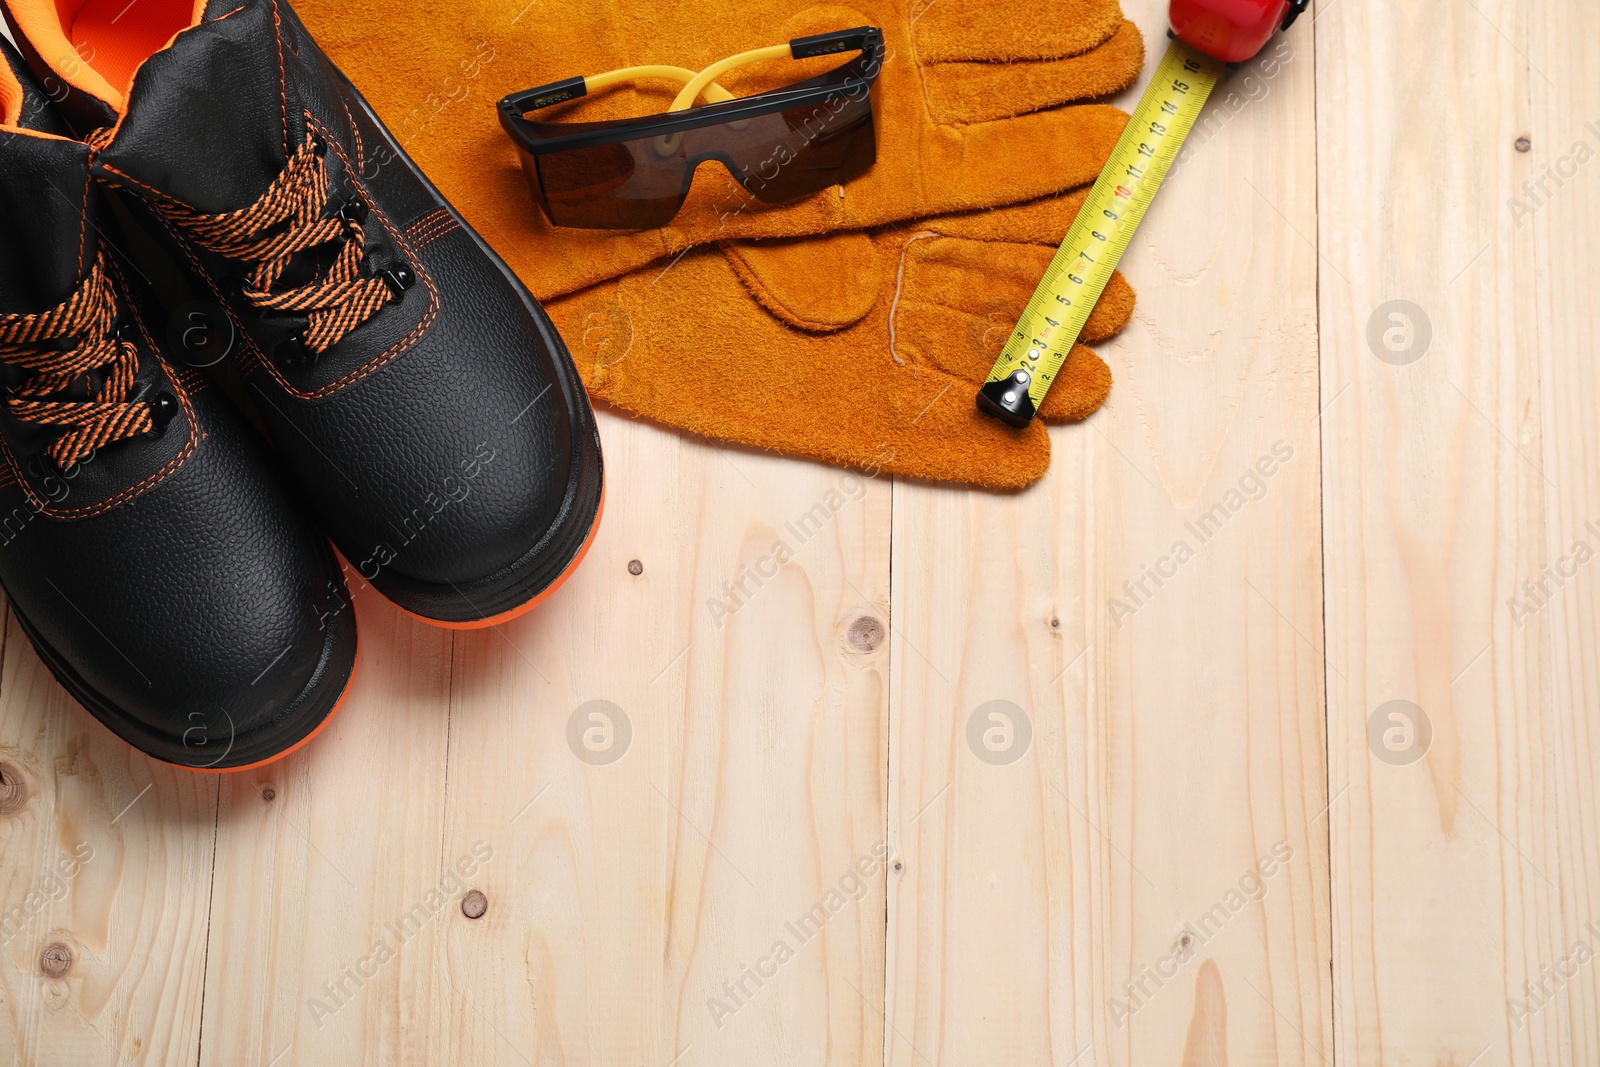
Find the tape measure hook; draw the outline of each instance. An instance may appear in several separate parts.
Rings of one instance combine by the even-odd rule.
[[[1027,370],[1018,369],[1001,380],[986,382],[979,391],[977,402],[980,409],[1015,427],[1026,427],[1034,417],[1036,410],[1030,391],[1032,376]]]

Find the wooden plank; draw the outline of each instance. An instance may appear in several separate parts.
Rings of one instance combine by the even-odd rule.
[[[1109,355],[1119,380],[1110,406],[1087,425],[1055,431],[1056,465],[1046,484],[1014,498],[871,482],[729,613],[707,607],[844,473],[707,445],[606,415],[612,496],[592,560],[549,606],[498,633],[443,635],[362,594],[363,670],[357,694],[326,737],[282,766],[217,782],[134,757],[67,699],[8,625],[0,700],[0,776],[28,794],[14,811],[0,788],[0,935],[0,1044],[25,1064],[719,1062],[1319,1063],[1586,1064],[1600,1056],[1600,986],[1574,946],[1598,947],[1595,756],[1584,713],[1596,688],[1596,593],[1574,544],[1600,549],[1593,282],[1600,227],[1589,153],[1600,155],[1599,13],[1577,5],[1475,0],[1466,5],[1333,6],[1289,37],[1293,57],[1212,103],[1212,125],[1159,200],[1127,265],[1142,311]],[[1433,729],[1426,757],[1408,762],[1402,721],[1370,716],[1395,699],[1419,704]],[[1032,736],[1018,760],[1005,762],[1003,719],[972,716],[1021,708]],[[604,763],[605,723],[595,699],[620,707],[631,732],[619,759]],[[877,646],[865,617],[888,622],[890,508],[894,521],[893,635]],[[39,955],[57,941],[74,956],[65,979],[42,976]],[[1164,4],[1127,4],[1146,29],[1160,26]],[[465,888],[485,894],[481,920],[461,913]],[[1424,314],[1427,352],[1406,361]],[[821,904],[820,933],[793,925]],[[873,865],[887,823],[893,859]]]
[[[1561,956],[1581,930],[1561,909],[1567,872],[1593,868],[1592,800],[1554,753],[1565,738],[1582,745],[1578,766],[1592,759],[1561,674],[1592,657],[1592,625],[1578,625],[1578,647],[1561,637],[1578,602],[1522,617],[1507,602],[1583,532],[1575,506],[1593,493],[1562,499],[1595,474],[1587,422],[1566,421],[1564,440],[1545,440],[1545,400],[1572,390],[1571,403],[1593,403],[1592,374],[1575,377],[1578,312],[1557,310],[1537,279],[1547,274],[1592,283],[1594,214],[1568,202],[1521,226],[1506,197],[1533,171],[1562,152],[1584,117],[1552,106],[1595,77],[1571,50],[1583,31],[1592,56],[1594,16],[1576,4],[1534,5],[1515,0],[1481,0],[1459,5],[1330,6],[1319,22],[1320,244],[1343,276],[1322,278],[1323,394],[1339,397],[1323,420],[1330,746],[1332,843],[1337,1047],[1345,1064],[1591,1063],[1566,1048],[1562,1011],[1519,1027],[1508,1007],[1524,979]],[[1529,93],[1546,103],[1533,134],[1538,155],[1518,154],[1514,139],[1530,132]],[[1531,67],[1529,27],[1549,18],[1544,61]],[[1556,381],[1541,384],[1549,341],[1561,345]],[[1578,249],[1549,232],[1585,222]],[[1552,672],[1552,639],[1566,662]],[[1540,239],[1566,256],[1538,253]]]
[[[175,769],[137,754],[72,701],[41,664],[13,618],[7,618],[0,692],[0,931],[0,1045],[29,1067],[193,1064],[199,1045],[217,786],[213,778]]]
[[[1539,935],[1539,951],[1508,961],[1506,1007],[1513,1062],[1600,1063],[1600,984],[1595,971],[1600,942],[1600,803],[1595,784],[1600,778],[1592,710],[1600,697],[1600,603],[1591,554],[1600,554],[1600,443],[1595,430],[1600,388],[1594,353],[1600,318],[1595,292],[1600,270],[1600,10],[1593,3],[1525,6],[1530,102],[1529,151],[1515,158],[1504,209],[1513,216],[1516,240],[1533,245],[1536,290],[1533,355],[1539,360],[1540,460],[1546,475],[1540,574],[1519,575],[1501,610],[1522,620],[1523,607],[1537,612],[1541,653],[1547,648],[1550,667],[1541,702],[1543,721],[1517,749],[1529,764],[1518,780],[1547,782],[1549,801],[1514,816],[1543,856],[1555,852],[1545,872],[1561,886],[1560,907],[1532,915],[1523,926]],[[1501,716],[1500,736],[1521,729]],[[1535,877],[1524,863],[1516,873],[1525,884]],[[1509,426],[1516,429],[1521,408],[1512,408]],[[1531,581],[1539,593],[1531,598],[1521,582]],[[1546,581],[1543,566],[1555,568]]]
[[[319,1067],[324,1064],[417,1064],[437,1062],[437,1005],[429,994],[437,964],[440,930],[459,915],[460,891],[448,871],[458,857],[441,855],[452,634],[404,616],[363,583],[353,583],[361,643],[356,679],[338,715],[312,745],[281,762],[225,777],[220,801],[206,992],[206,1022],[201,1063],[229,1067],[242,1063],[290,1067]]]
[[[455,660],[445,855],[492,849],[477,881],[489,909],[476,923],[450,923],[435,996],[450,1012],[448,1062],[569,1064],[866,1063],[881,1057],[884,869],[872,860],[884,836],[884,800],[889,487],[850,472],[696,442],[642,423],[605,417],[609,495],[605,520],[587,563],[547,606],[512,625],[459,638]]]
[[[1212,101],[1207,135],[1159,196],[1124,265],[1141,299],[1135,323],[1107,352],[1118,381],[1107,408],[1082,425],[1054,430],[1055,461],[1047,481],[1016,497],[908,485],[896,486],[890,838],[905,867],[892,876],[889,914],[888,1063],[1318,1063],[1331,1054],[1321,636],[1318,500],[1315,165],[1311,31],[1301,28],[1274,68],[1243,72]],[[1164,25],[1165,3],[1141,0],[1123,6],[1149,32]],[[1026,749],[1004,735],[1026,717],[1033,735]]]

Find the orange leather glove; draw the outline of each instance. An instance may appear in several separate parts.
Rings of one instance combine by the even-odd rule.
[[[297,0],[298,10],[330,55],[362,90],[433,181],[542,299],[614,277],[697,244],[726,239],[802,235],[879,226],[897,221],[1054,195],[1092,180],[1126,122],[1122,112],[1106,104],[1059,105],[1113,93],[1135,81],[1143,61],[1143,38],[1113,0],[1061,0],[1037,5],[999,5],[990,0],[866,0],[809,6],[791,0],[510,0],[461,0],[445,9],[380,0]],[[504,94],[558,79],[644,63],[670,63],[697,70],[744,50],[867,23],[884,29],[887,53],[877,90],[878,161],[869,173],[784,206],[756,203],[717,163],[700,167],[689,199],[668,227],[632,232],[553,228],[538,209],[493,105]],[[576,121],[664,111],[681,85],[655,82],[607,90],[553,113]],[[732,72],[722,83],[739,96],[786,84],[839,65],[839,56],[802,61],[779,60]]]
[[[1049,435],[1038,421],[1019,431],[977,411],[974,396],[1087,194],[1083,189],[1067,196],[982,212],[920,220],[880,230],[708,247],[554,301],[546,307],[571,348],[592,395],[625,410],[693,433],[863,469],[1004,488],[1025,487],[1049,467]],[[1039,413],[1046,419],[1081,419],[1096,409],[1110,390],[1111,374],[1101,358],[1080,343],[1073,351]],[[1118,273],[1089,319],[1085,340],[1109,338],[1127,322],[1134,294]]]

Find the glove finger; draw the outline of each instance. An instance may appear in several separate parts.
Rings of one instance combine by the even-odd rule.
[[[1110,368],[1095,352],[1081,344],[1075,344],[1065,364],[1037,410],[1038,417],[1050,422],[1076,421],[1084,419],[1100,407],[1109,395],[1113,380]]]
[[[984,315],[1016,305],[1013,323],[1036,289],[1056,251],[1088,196],[1088,185],[1063,195],[989,210],[927,219],[921,224],[927,230],[984,244],[933,245],[917,251],[917,270],[952,273],[952,277],[933,284],[956,295],[981,293],[990,306],[982,309]],[[1119,270],[1114,272],[1085,325],[1080,339],[1091,343],[1114,336],[1126,325],[1135,305],[1135,293]],[[994,276],[997,263],[1003,269],[1014,264],[1016,269],[1005,271],[998,292],[986,292],[983,288]],[[1002,251],[991,248],[996,242],[1015,246]]]
[[[853,325],[869,313],[879,297],[887,269],[877,248],[865,233],[847,232],[816,237],[765,242],[727,242],[720,246],[748,293],[770,313],[795,328],[814,333],[831,332]],[[1115,272],[1085,324],[1080,340],[1093,343],[1113,336],[1124,327],[1135,305],[1135,293],[1120,272]],[[1041,278],[1051,255],[1040,255],[1034,246],[1021,246],[1013,253],[1026,263],[1038,263]],[[1019,317],[1031,290],[1017,303]],[[990,320],[996,309],[992,305],[982,314]]]
[[[1059,239],[1083,203],[1086,189],[1069,195],[996,210],[923,220],[906,230],[880,232],[875,239],[862,232],[844,232],[809,238],[721,243],[721,249],[751,296],[772,314],[793,327],[810,332],[829,332],[853,325],[868,314],[891,276],[898,292],[910,292],[910,305],[943,303],[976,316],[984,324],[978,332],[1001,341],[1043,275]],[[1123,327],[1134,306],[1134,293],[1121,274],[1115,274],[1087,322],[1081,340],[1092,342],[1111,336]],[[932,244],[922,243],[939,233],[964,240]],[[981,347],[987,360],[998,354],[998,343]],[[912,265],[908,287],[904,264]]]
[[[1085,185],[1063,194],[976,211],[941,215],[906,225],[952,237],[961,237],[979,241],[999,241],[1055,247],[1060,244],[1086,199],[1091,186]]]
[[[904,268],[900,273],[902,289],[892,309],[892,333],[897,345],[921,363],[931,364],[962,380],[969,394],[986,378],[1055,252],[1046,246],[930,235],[907,242]],[[1109,394],[1113,377],[1104,361],[1081,343],[1075,344],[1039,410],[1046,419],[1081,419],[1097,409]],[[1095,341],[1111,336],[1127,322],[1134,305],[1133,290],[1117,272],[1086,322],[1081,341]]]
[[[1144,41],[1133,22],[1125,22],[1107,42],[1083,54],[1060,60],[1013,62],[956,61],[932,63],[925,68],[923,85],[932,118],[938,124],[966,124],[992,121],[1118,92],[1136,82],[1144,61]]]
[[[938,305],[902,302],[895,319],[895,352],[904,358],[942,370],[958,382],[960,391],[969,403],[991,369],[1016,319],[1007,312],[980,317]],[[1110,370],[1098,355],[1081,343],[1075,345],[1047,395],[1040,413],[1046,418],[1081,419],[1097,409],[1108,396],[1112,382]]]
[[[1113,274],[1086,322],[1079,339],[1085,342],[1094,343],[1109,339],[1120,333],[1130,319],[1136,304],[1136,293],[1119,270]]]
[[[896,296],[904,314],[915,324],[915,317],[939,308],[982,324],[983,346],[963,346],[978,358],[989,356],[977,380],[981,380],[1041,281],[1056,250],[1047,246],[999,241],[984,241],[925,233],[912,236],[905,243]],[[1134,291],[1119,272],[1115,272],[1086,323],[1080,339],[1091,342],[1111,337],[1125,325],[1135,305]],[[967,362],[945,367],[954,373],[969,374]]]
[[[790,325],[809,332],[831,332],[855,324],[871,311],[879,296],[884,270],[878,248],[864,231],[849,231],[815,237],[757,242],[723,242],[721,248],[746,289],[769,312]]]
[[[853,327],[827,334],[806,334],[775,318],[750,298],[732,265],[714,248],[689,253],[659,281],[647,270],[548,303],[547,310],[568,343],[593,394],[613,406],[689,432],[856,468],[1013,489],[1034,482],[1048,466],[1049,442],[1042,425],[1015,430],[977,412],[967,385],[934,367],[899,359],[888,347],[886,303]]]
[[[911,6],[912,36],[919,59],[929,63],[968,60],[995,62],[1059,58],[1081,54],[1109,38],[1125,21],[1116,0],[1057,0],[1027,8],[985,0],[915,0]]]

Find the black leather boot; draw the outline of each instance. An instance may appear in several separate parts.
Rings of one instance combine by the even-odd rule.
[[[61,82],[61,107],[97,149],[91,164],[97,177],[133,195],[145,219],[234,319],[249,400],[310,501],[317,521],[367,580],[407,611],[451,627],[488,625],[525,611],[576,567],[597,526],[603,486],[600,444],[586,394],[561,338],[527,290],[420,173],[357,92],[328,61],[284,0],[213,0],[192,27],[186,5],[157,4],[128,18],[172,18],[177,24],[139,30],[163,45],[132,71],[126,43],[66,39],[53,4],[12,0],[7,12],[31,61]]]
[[[0,580],[23,630],[66,690],[121,738],[159,760],[200,769],[237,769],[275,759],[308,740],[336,709],[354,668],[358,640],[335,555],[293,503],[258,436],[202,376],[163,353],[167,322],[152,306],[138,270],[123,258],[111,215],[89,174],[90,147],[70,138],[14,52],[0,39],[0,438]]]

